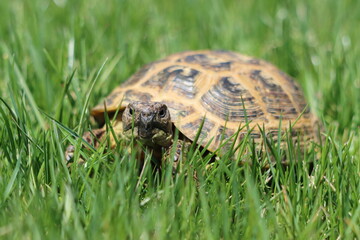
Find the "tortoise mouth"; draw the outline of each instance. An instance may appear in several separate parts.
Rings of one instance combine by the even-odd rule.
[[[145,131],[143,130],[142,132],[141,128],[139,128],[138,135],[139,138],[144,139],[150,139],[155,135],[151,132],[153,131]]]
[[[139,126],[137,130],[138,130],[138,135],[137,133],[138,138],[146,140],[152,139],[153,137],[161,132],[167,132],[166,130],[161,128],[155,127],[149,127],[147,128],[143,126]]]

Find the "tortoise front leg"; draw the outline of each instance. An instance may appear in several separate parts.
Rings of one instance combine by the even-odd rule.
[[[189,147],[190,147],[191,143],[189,140],[179,140],[176,142],[176,146],[173,145],[169,147],[163,156],[163,158],[162,162],[171,164],[173,168],[173,173],[174,175],[179,172],[182,171],[182,167],[183,163],[186,159]]]
[[[102,129],[96,129],[91,131],[85,132],[82,138],[85,141],[92,146],[96,148],[99,146],[100,142],[104,135],[105,135],[106,131],[104,128],[100,128]],[[75,148],[73,145],[69,145],[66,149],[65,154],[65,158],[68,168],[73,162],[74,154],[76,149]],[[80,157],[78,163],[80,165],[86,162],[85,161],[84,159]],[[82,142],[82,147],[87,148],[89,148],[83,143]]]
[[[107,139],[107,128],[105,125],[104,127],[90,131],[84,133],[82,138],[88,143],[95,148],[98,148],[101,144],[101,143]],[[67,162],[68,167],[72,164],[74,156],[75,151],[75,147],[73,145],[69,145],[66,149],[65,154],[65,159]],[[113,126],[113,131],[117,136],[115,137],[123,137],[121,136],[122,130],[122,126],[121,122],[116,122]],[[116,143],[114,135],[110,131],[109,138],[109,146],[110,148],[114,148],[116,147]],[[85,160],[80,157],[78,164],[82,164],[87,160]],[[83,147],[87,148],[86,144],[82,144],[82,148]]]

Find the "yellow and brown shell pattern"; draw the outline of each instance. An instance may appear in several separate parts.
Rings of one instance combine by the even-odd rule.
[[[105,100],[107,111],[115,111],[119,106],[124,109],[130,101],[156,101],[165,103],[169,108],[173,122],[180,132],[193,141],[203,120],[203,125],[198,143],[204,146],[208,144],[208,150],[214,151],[219,147],[222,140],[230,137],[242,126],[248,123],[249,129],[254,128],[250,136],[257,142],[261,141],[261,133],[258,126],[265,127],[266,133],[277,137],[281,120],[281,131],[289,127],[289,120],[292,124],[296,121],[291,133],[295,139],[300,131],[306,139],[314,138],[314,126],[315,118],[308,109],[302,92],[299,86],[287,75],[274,66],[264,61],[229,51],[188,51],[171,55],[166,58],[146,65],[112,92]],[[102,102],[92,110],[91,114],[98,119],[104,114],[104,103]],[[247,131],[245,127],[239,136],[239,141]]]

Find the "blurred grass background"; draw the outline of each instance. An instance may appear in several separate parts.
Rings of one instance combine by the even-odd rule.
[[[230,238],[325,239],[360,238],[360,156],[359,128],[360,124],[360,49],[359,43],[360,1],[352,0],[245,1],[187,0],[170,1],[110,0],[106,1],[84,0],[73,1],[61,0],[2,0],[0,7],[0,237],[17,239],[68,238],[143,239],[194,238],[209,239]],[[287,171],[278,166],[265,172],[258,167],[237,166],[226,159],[205,179],[200,180],[200,187],[184,176],[174,182],[168,176],[152,176],[150,167],[145,170],[144,178],[138,178],[134,155],[129,155],[120,149],[118,153],[89,153],[90,168],[73,169],[70,174],[64,165],[63,152],[70,139],[66,131],[49,119],[47,114],[79,134],[95,126],[88,118],[88,111],[122,81],[126,79],[142,65],[175,52],[192,49],[226,49],[268,60],[298,80],[312,109],[324,123],[325,141],[317,155],[312,151],[308,154],[295,153],[292,157],[301,160]],[[313,171],[309,172],[306,162],[319,159]],[[200,156],[195,156],[194,164],[204,168]],[[106,160],[109,156],[116,161],[110,165]],[[271,178],[271,184],[264,184]]]

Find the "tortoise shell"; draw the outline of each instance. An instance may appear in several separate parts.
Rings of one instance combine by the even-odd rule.
[[[306,106],[306,102],[299,86],[292,78],[274,66],[262,60],[229,51],[205,51],[189,51],[171,55],[164,59],[147,64],[131,77],[114,90],[102,103],[92,109],[91,113],[99,122],[103,117],[105,103],[108,112],[124,109],[131,101],[155,101],[165,103],[169,108],[172,120],[177,129],[189,139],[194,141],[199,128],[203,124],[198,143],[211,151],[215,151],[223,140],[231,137],[242,127],[247,126],[240,131],[237,141],[241,139],[249,128],[253,129],[250,135],[256,141],[261,141],[262,135],[258,126],[264,127],[267,134],[276,137],[280,128],[282,132],[289,127],[289,122],[296,123],[292,128],[292,135],[295,139],[299,131],[308,139],[314,137],[314,124],[315,118]]]

